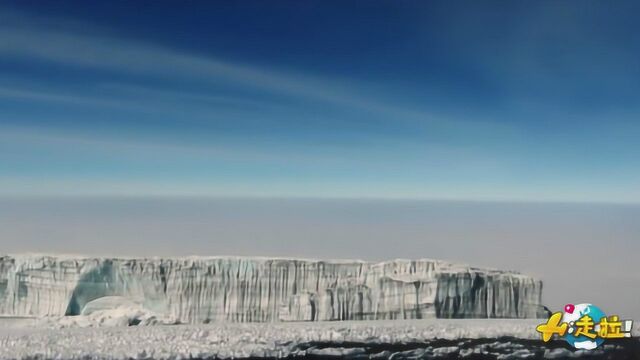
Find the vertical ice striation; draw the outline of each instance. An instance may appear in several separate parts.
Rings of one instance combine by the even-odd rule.
[[[20,316],[78,315],[89,302],[107,296],[117,296],[132,300],[157,313],[192,323],[223,321],[245,322],[392,319],[409,319],[434,317],[453,318],[524,318],[541,316],[541,282],[530,277],[511,272],[475,268],[432,260],[398,260],[375,263],[346,260],[309,260],[231,257],[200,257],[129,259],[50,256],[0,256],[0,314]]]

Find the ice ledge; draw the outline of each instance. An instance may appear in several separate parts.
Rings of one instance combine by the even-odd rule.
[[[22,253],[18,254],[0,254],[0,260],[4,258],[12,258],[16,260],[28,262],[28,261],[38,259],[47,259],[61,261],[102,261],[106,260],[117,261],[136,261],[140,262],[159,261],[185,262],[192,261],[204,262],[220,260],[229,261],[242,261],[267,262],[280,261],[306,263],[329,264],[364,264],[374,267],[393,263],[400,264],[423,263],[431,263],[438,267],[438,270],[442,272],[461,272],[459,271],[494,273],[504,273],[525,278],[532,278],[531,276],[522,274],[515,270],[511,270],[488,267],[478,267],[463,263],[429,258],[409,259],[401,258],[379,261],[370,261],[359,259],[327,259],[296,257],[221,255],[215,256],[192,255],[180,256],[152,256],[148,257],[132,256],[99,256],[82,254],[44,253]]]
[[[229,256],[152,257],[148,258],[122,257],[107,258],[73,255],[20,254],[0,256],[0,313],[16,316],[49,316],[78,315],[89,302],[108,296],[117,296],[130,299],[142,304],[145,309],[162,317],[192,323],[218,321],[240,322],[402,319],[415,319],[435,317],[456,318],[521,318],[541,316],[541,282],[531,277],[513,272],[479,268],[431,259],[368,262],[360,260],[331,260]]]

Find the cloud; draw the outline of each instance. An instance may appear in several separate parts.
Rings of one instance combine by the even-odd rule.
[[[150,74],[162,77],[189,76],[193,80],[197,80],[217,83],[224,82],[257,88],[271,92],[282,93],[293,96],[302,96],[317,100],[363,106],[366,102],[345,95],[340,86],[324,84],[307,76],[273,72],[253,67],[230,63],[209,56],[205,57],[176,51],[172,49],[131,40],[124,40],[97,34],[91,35],[53,31],[35,28],[27,29],[2,26],[2,41],[0,45],[0,55],[22,58],[42,60],[70,66],[83,67],[141,74]]]
[[[140,106],[122,99],[118,100],[101,97],[85,96],[74,94],[62,94],[52,91],[42,91],[31,89],[26,89],[14,87],[0,87],[0,98],[20,100],[46,102],[50,102],[74,105],[87,106],[93,106],[117,108],[126,108],[130,110],[134,110],[149,111],[149,107]]]
[[[399,126],[412,126],[422,130],[432,127],[458,130],[470,128],[473,133],[483,128],[492,131],[513,131],[510,126],[489,120],[476,118],[472,120],[457,118],[423,109],[413,109],[388,101],[383,94],[375,95],[369,94],[366,85],[344,79],[285,71],[281,71],[223,60],[210,55],[199,55],[137,40],[124,38],[86,24],[80,30],[81,24],[73,20],[32,17],[28,14],[14,12],[11,17],[20,21],[8,21],[0,27],[0,55],[18,59],[44,61],[74,68],[120,72],[138,76],[143,75],[172,80],[188,81],[217,86],[234,86],[270,94],[296,98],[317,103],[324,103],[369,114],[392,121]],[[36,97],[41,100],[67,100],[60,97]],[[190,99],[197,97],[214,97],[210,94],[191,94]],[[149,89],[129,87],[129,90],[148,93]],[[251,102],[256,100],[237,97],[236,102]],[[375,122],[374,117],[367,121]],[[5,95],[10,90],[5,88]]]

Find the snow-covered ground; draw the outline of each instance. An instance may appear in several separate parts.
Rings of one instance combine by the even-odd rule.
[[[157,359],[274,357],[316,355],[342,355],[375,354],[384,357],[405,352],[407,356],[424,355],[442,356],[446,355],[495,354],[498,359],[514,355],[518,358],[527,358],[544,351],[546,359],[575,353],[561,347],[540,350],[539,334],[534,331],[539,320],[433,320],[279,323],[230,323],[198,325],[68,328],[56,329],[35,327],[31,324],[5,326],[0,323],[0,359],[7,359],[117,359]],[[369,347],[388,343],[394,346],[373,350]],[[406,348],[397,348],[396,344],[423,344]],[[467,339],[486,339],[476,343]]]

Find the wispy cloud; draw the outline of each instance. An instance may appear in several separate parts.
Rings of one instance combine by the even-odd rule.
[[[201,105],[222,106],[232,106],[254,108],[280,108],[283,106],[273,101],[267,101],[243,97],[233,96],[221,94],[212,94],[200,92],[188,91],[181,91],[135,84],[110,82],[102,84],[98,87],[112,93],[116,93],[138,99],[151,98],[159,99],[163,101],[187,101]]]
[[[76,93],[70,94],[64,94],[43,90],[26,89],[15,87],[0,87],[0,98],[16,100],[43,102],[48,102],[84,106],[92,106],[116,108],[125,108],[129,110],[150,111],[149,107],[143,106],[121,99],[113,99],[102,97],[88,96],[80,95]]]
[[[125,39],[99,29],[88,28],[71,30],[79,26],[76,22],[59,19],[54,24],[63,25],[52,28],[51,19],[32,18],[21,13],[21,23],[13,21],[0,26],[0,54],[6,57],[49,62],[71,67],[112,71],[170,79],[177,79],[218,86],[238,86],[268,93],[328,104],[360,111],[391,119],[397,123],[420,128],[431,126],[462,129],[469,126],[477,131],[482,128],[511,131],[507,125],[477,118],[471,121],[421,109],[414,109],[392,103],[380,96],[369,94],[366,84],[359,84],[349,80],[288,71],[281,71],[223,60],[210,55],[199,55],[133,39]],[[193,100],[206,100],[256,104],[254,99],[246,98],[224,99],[218,94],[184,94],[180,97],[187,97]],[[149,88],[128,86],[128,90],[149,93]],[[44,100],[67,100],[50,96],[38,98]],[[155,96],[166,90],[153,89]]]
[[[182,91],[175,91],[137,85],[119,84],[110,83],[97,86],[96,89],[101,91],[93,93],[89,92],[71,91],[60,86],[33,87],[17,86],[0,86],[0,99],[17,101],[53,103],[73,106],[107,108],[139,112],[169,114],[167,113],[185,114],[184,107],[188,106],[191,112],[197,109],[207,110],[232,108],[237,110],[244,109],[275,109],[281,106],[273,102],[263,101],[242,97],[226,96],[204,93],[194,93]],[[183,105],[180,109],[176,109],[176,105]]]
[[[305,75],[287,74],[223,61],[210,56],[200,56],[177,51],[164,47],[131,40],[126,40],[97,34],[89,35],[56,31],[48,31],[37,27],[29,28],[3,26],[0,47],[0,54],[21,58],[35,59],[67,65],[152,75],[163,77],[188,76],[193,80],[215,83],[226,82],[294,96],[303,96],[318,100],[350,105],[365,106],[368,102],[353,96],[345,96],[342,86],[324,83]]]

